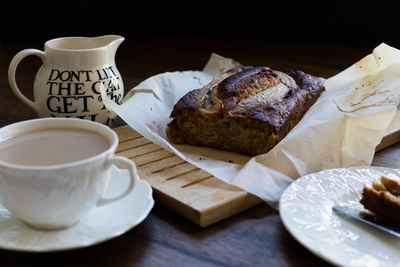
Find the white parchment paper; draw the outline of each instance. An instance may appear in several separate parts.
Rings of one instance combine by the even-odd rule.
[[[198,146],[176,145],[169,142],[165,132],[167,125],[171,120],[169,116],[176,102],[187,92],[204,86],[215,76],[232,67],[239,65],[236,61],[212,54],[208,63],[202,71],[169,72],[156,75],[145,80],[129,92],[121,105],[112,102],[103,94],[104,103],[108,109],[116,113],[129,125],[148,139],[222,180],[235,185],[259,197],[275,208],[284,189],[294,180],[304,175],[325,169],[365,165],[370,165],[374,156],[375,148],[380,142],[384,133],[395,114],[399,103],[400,83],[400,51],[385,44],[380,44],[372,53],[342,72],[324,81],[326,90],[301,120],[282,141],[268,153],[252,157],[236,153]]]

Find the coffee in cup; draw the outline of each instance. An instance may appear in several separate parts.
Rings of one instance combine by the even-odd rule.
[[[108,127],[99,123],[86,120],[67,118],[46,118],[20,122],[6,126],[0,129],[0,200],[3,206],[16,216],[25,222],[37,228],[48,229],[57,229],[71,226],[76,223],[93,208],[116,201],[131,192],[138,177],[134,162],[126,158],[114,155],[118,142],[118,138],[115,132]],[[106,189],[112,164],[128,169],[130,174],[130,181],[128,187],[118,196],[111,198],[104,198],[103,194]]]
[[[20,133],[0,142],[0,160],[12,164],[22,165],[43,166],[69,163],[91,157],[106,151],[111,145],[107,138],[93,131],[87,130],[68,128],[44,128]]]

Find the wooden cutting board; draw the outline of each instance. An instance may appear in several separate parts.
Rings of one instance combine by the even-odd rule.
[[[262,202],[259,198],[244,191],[235,186],[226,183],[218,179],[206,172],[183,160],[179,157],[146,139],[129,126],[123,126],[114,129],[118,135],[120,142],[117,150],[117,154],[131,159],[136,163],[140,177],[150,183],[154,191],[154,197],[156,201],[200,226],[204,227],[229,217]],[[382,140],[381,144],[377,147],[377,151],[400,141],[400,112],[397,112],[396,116]]]

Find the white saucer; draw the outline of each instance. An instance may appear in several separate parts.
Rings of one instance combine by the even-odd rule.
[[[0,203],[0,248],[5,249],[19,251],[39,252],[58,251],[85,247],[99,243],[121,235],[137,225],[145,219],[154,205],[151,186],[145,181],[138,180],[134,190],[124,198],[115,202],[98,208],[94,208],[89,214],[78,223],[72,227],[66,229],[54,231],[37,230],[30,227],[15,217],[6,209]],[[124,189],[129,179],[127,170],[121,170],[113,166],[111,172],[110,181],[106,192],[106,196],[116,195]]]
[[[318,256],[335,265],[344,266],[399,266],[400,258],[400,239],[373,227],[339,215],[332,211],[332,206],[337,205],[345,206],[360,210],[365,210],[359,202],[364,184],[371,185],[372,180],[379,180],[382,175],[400,181],[400,169],[369,167],[352,167],[354,168],[326,170],[305,176],[295,181],[285,190],[280,199],[279,210],[282,221],[287,230],[303,245]]]

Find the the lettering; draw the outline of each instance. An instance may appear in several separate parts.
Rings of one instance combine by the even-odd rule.
[[[50,81],[46,83],[49,84],[49,95],[84,95],[85,93],[83,90],[84,83],[70,83],[54,82]]]
[[[94,97],[90,95],[85,95],[87,96],[50,96],[47,100],[47,107],[49,111],[56,113],[70,113],[85,112],[89,112],[88,105],[88,101],[89,99],[93,99]],[[80,107],[80,109],[71,107],[76,103],[74,106]]]
[[[66,70],[62,71],[56,69],[52,69],[50,73],[48,81],[52,81],[59,80],[65,82],[77,82],[81,81],[81,73],[83,78],[84,76],[86,82],[91,81],[91,79],[90,74],[94,72],[91,70],[70,71]]]
[[[122,99],[122,94],[119,83],[120,78],[117,76],[117,72],[111,65],[103,68],[95,70],[67,70],[51,69],[47,81],[48,96],[46,102],[47,108],[52,114],[55,117],[58,112],[64,116],[89,119],[95,121],[101,110],[106,109],[103,103],[100,110],[98,102],[102,102],[100,89],[103,84],[107,96],[118,104]]]

